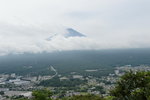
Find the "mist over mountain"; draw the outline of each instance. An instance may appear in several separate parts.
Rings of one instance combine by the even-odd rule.
[[[97,49],[101,46],[97,46],[99,45],[99,43],[90,37],[86,36],[86,34],[83,34],[79,32],[72,28],[61,27],[53,26],[55,27],[49,26],[45,28],[44,26],[30,26],[22,25],[16,24],[18,25],[4,23],[6,24],[4,25],[0,25],[1,30],[0,31],[1,35],[0,33],[0,55],[6,55],[10,53],[18,54],[27,53],[32,53],[51,52],[56,51],[75,50],[86,50]]]

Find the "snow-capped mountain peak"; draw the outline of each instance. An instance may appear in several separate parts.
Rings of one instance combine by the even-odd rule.
[[[62,34],[57,33],[52,35],[48,38],[45,40],[50,41],[54,38],[58,36],[61,36],[65,38],[76,37],[87,37],[85,35],[71,28],[67,28],[66,31],[66,33]]]
[[[71,37],[84,37],[86,36],[81,33],[71,28],[67,28],[67,34],[66,32],[65,37],[68,37],[66,38]]]

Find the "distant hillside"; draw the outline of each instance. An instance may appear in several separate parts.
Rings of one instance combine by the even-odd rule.
[[[109,50],[89,51],[67,51],[59,52],[47,53],[31,54],[25,53],[27,54],[14,55],[0,56],[0,73],[5,73],[3,72],[9,73],[16,72],[14,73],[23,74],[32,73],[34,72],[41,73],[45,71],[49,71],[46,69],[51,65],[55,67],[58,71],[60,73],[65,73],[65,74],[76,71],[79,72],[81,72],[85,70],[86,69],[100,69],[98,68],[104,69],[108,69],[118,66],[130,64],[134,66],[143,64],[150,65],[150,49],[127,49],[125,50]]]

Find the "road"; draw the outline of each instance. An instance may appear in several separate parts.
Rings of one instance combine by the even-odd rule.
[[[50,78],[53,78],[58,75],[58,73],[56,69],[52,66],[50,66],[51,70],[55,72],[55,74]]]

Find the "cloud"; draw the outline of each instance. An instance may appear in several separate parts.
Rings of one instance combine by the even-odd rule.
[[[6,0],[4,1],[0,1],[0,54],[2,55],[10,53],[16,53],[31,52],[36,53],[45,51],[49,52],[59,50],[57,51],[64,50],[76,50],[99,49],[122,48],[141,48],[150,47],[150,32],[149,27],[150,25],[149,0],[104,0],[55,0],[23,0],[25,1],[19,0]],[[73,28],[80,32],[85,34],[88,37],[84,37],[80,38],[78,37],[66,38],[61,35],[67,33],[65,29],[70,27]],[[56,33],[59,34],[54,38],[50,41],[46,41],[47,38]]]
[[[0,34],[1,32],[0,39],[0,55],[2,55],[10,53],[16,53],[14,54],[28,52],[32,53],[47,52],[57,51],[68,50],[85,50],[92,49],[93,45],[94,46],[97,45],[97,41],[96,43],[95,40],[93,40],[87,37],[65,37],[65,33],[67,33],[67,28],[63,27],[62,28],[55,26],[49,26],[49,29],[46,28],[46,29],[39,27],[34,26],[18,25],[8,24],[4,23],[1,25],[0,23],[0,29],[1,27]],[[57,34],[52,37],[50,41],[49,41],[46,39],[50,37],[55,33]],[[53,27],[57,27],[58,31],[55,29],[53,29]],[[96,49],[97,48],[93,48],[94,49]]]

